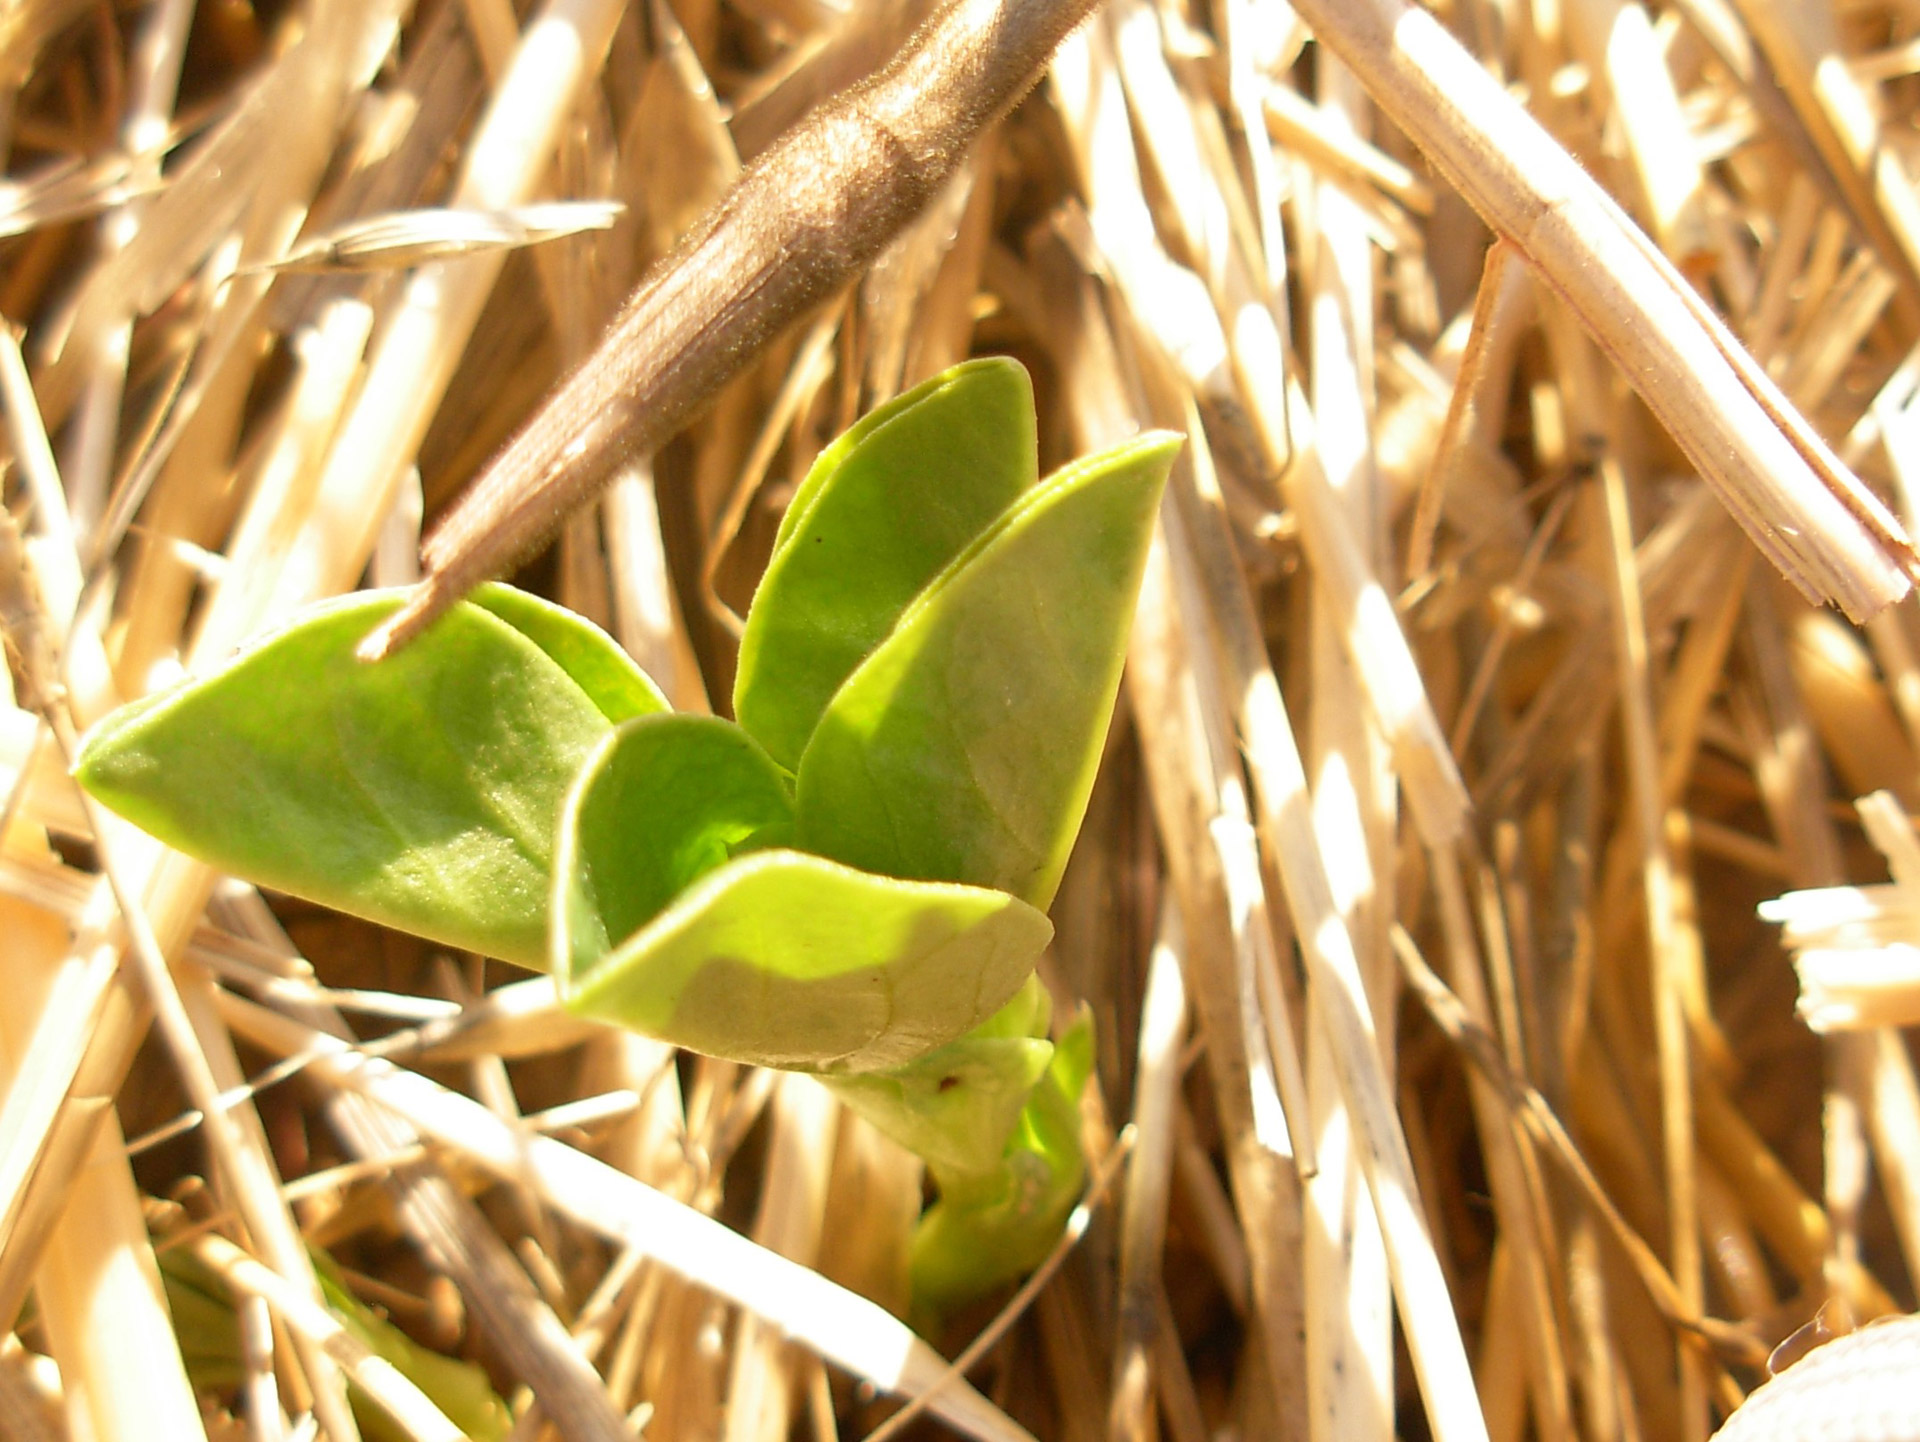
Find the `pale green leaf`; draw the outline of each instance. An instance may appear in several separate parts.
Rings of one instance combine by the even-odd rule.
[[[1039,1265],[1056,1243],[1085,1183],[1085,1164],[1079,1143],[1079,1100],[1095,1064],[1091,1013],[1084,1008],[1055,1044],[1052,1060],[1031,1093],[997,1167],[968,1176],[941,1175],[941,1195],[917,1225],[911,1247],[910,1272],[914,1311],[930,1320],[1013,1281]]]
[[[375,665],[357,660],[354,647],[401,600],[392,594],[358,595],[317,608],[208,676],[121,709],[88,735],[75,775],[95,796],[163,841],[240,877],[449,944],[544,968],[548,876],[560,803],[579,766],[610,726],[598,707],[540,647],[495,615],[472,605],[459,606],[410,647]]]
[[[578,869],[576,888],[585,907],[572,931],[568,974],[582,976],[600,962],[611,944],[637,932],[701,876],[721,866],[746,845],[779,843],[791,829],[792,803],[786,777],[742,728],[714,717],[666,714],[631,720],[606,739],[583,767],[586,780],[567,809],[562,855]]]
[[[512,1414],[493,1389],[486,1371],[475,1363],[456,1360],[421,1345],[358,1299],[349,1289],[326,1254],[314,1251],[315,1268],[326,1304],[348,1333],[410,1381],[472,1442],[499,1442],[512,1431]],[[413,1442],[414,1435],[354,1387],[349,1390],[363,1434],[380,1442]]]
[[[740,651],[734,697],[735,715],[781,765],[793,771],[824,707],[847,676],[883,639],[915,596],[1034,482],[1037,472],[1034,408],[1028,375],[1016,362],[992,358],[957,366],[866,416],[821,453],[784,516],[773,554],[749,611]]]
[[[612,638],[586,618],[541,597],[496,582],[479,586],[467,599],[500,618],[538,646],[591,698],[610,722],[619,723],[630,718],[668,710],[670,705],[655,683]]]
[[[802,758],[798,774],[798,841],[806,849],[875,873],[1003,889],[1043,908],[1052,899],[1086,805],[1116,693],[1142,568],[1159,498],[1180,438],[1154,432],[1067,467],[1027,494],[928,588],[834,696]]]
[[[569,1009],[704,1053],[753,1064],[828,1071],[858,1071],[900,1065],[960,1035],[992,1014],[1022,985],[1052,933],[1045,916],[1008,895],[976,888],[898,881],[862,873],[815,856],[775,848],[740,856],[702,878],[641,929],[596,953],[614,935],[591,898],[619,884],[601,874],[622,860],[582,853],[580,828],[564,822],[554,883],[554,971]],[[595,783],[596,770],[585,775],[567,810],[571,818]]]
[[[1030,977],[1024,987],[992,1017],[962,1037],[906,1065],[884,1071],[822,1078],[836,1095],[887,1136],[923,1159],[945,1187],[948,1179],[991,1171],[999,1166],[1034,1085],[1047,1070],[1054,1048],[1045,1038],[1050,1007],[1046,990],[1037,977]]]

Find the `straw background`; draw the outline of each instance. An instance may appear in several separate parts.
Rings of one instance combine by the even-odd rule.
[[[1079,1241],[967,1374],[993,1406],[947,1413],[979,1437],[1702,1442],[1796,1331],[1914,1310],[1920,1263],[1920,1091],[1904,1026],[1920,1021],[1920,631],[1901,526],[1920,512],[1920,5],[1897,0],[1451,0],[1409,19],[1389,0],[1111,0],[859,283],[788,331],[657,454],[632,461],[517,579],[604,624],[684,710],[725,710],[741,616],[792,491],[820,448],[866,409],[971,354],[1013,354],[1036,379],[1043,470],[1151,424],[1187,432],[1149,567],[1120,703],[1043,972],[1060,1005],[1092,1007],[1102,1059],[1084,1130],[1096,1163],[1133,1127]],[[897,1309],[899,1253],[922,1194],[918,1168],[802,1079],[743,1070],[563,1017],[517,974],[224,880],[80,804],[63,756],[85,726],[332,593],[416,580],[419,534],[594,340],[639,276],[781,130],[891,55],[929,0],[172,0],[12,0],[0,13],[0,406],[5,420],[0,622],[0,1437],[95,1440],[353,1437],[343,1375],[393,1402],[410,1437],[457,1436],[319,1309],[311,1246],[424,1348],[481,1363],[527,1438],[861,1438],[941,1370],[851,1292]],[[161,1299],[156,1258],[190,1255],[232,1290],[240,1371],[196,1394],[183,1363],[206,1339]],[[411,1026],[450,1034],[385,1071],[354,1045]],[[995,1318],[990,1305],[926,1341],[950,1358]]]

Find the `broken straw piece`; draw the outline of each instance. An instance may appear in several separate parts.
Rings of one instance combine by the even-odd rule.
[[[1801,989],[1796,1011],[1816,1033],[1920,1024],[1920,879],[1909,864],[1915,845],[1911,824],[1891,794],[1882,790],[1856,802],[1873,844],[1888,858],[1896,880],[1886,884],[1821,888],[1787,893],[1758,907],[1762,919],[1782,925],[1782,942],[1792,954]]]

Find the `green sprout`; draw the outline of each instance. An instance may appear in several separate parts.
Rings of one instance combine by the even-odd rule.
[[[455,1361],[420,1345],[356,1297],[325,1252],[309,1248],[326,1307],[349,1335],[412,1382],[471,1442],[500,1442],[512,1431],[512,1417],[504,1401],[495,1394],[485,1371],[475,1364]],[[158,1252],[159,1269],[190,1381],[197,1392],[233,1393],[245,1376],[239,1325],[228,1286],[211,1267],[183,1249],[165,1248]],[[415,1435],[398,1424],[355,1385],[349,1384],[349,1400],[363,1435],[377,1442],[406,1442]]]
[[[815,1073],[851,1106],[925,1160],[940,1192],[913,1242],[914,1305],[928,1316],[988,1291],[1036,1265],[1054,1241],[1084,1178],[1075,1111],[1094,1059],[1084,1014],[1051,1043],[1048,998],[1032,972],[1053,931],[1046,915],[1083,817],[1113,706],[1148,540],[1179,437],[1151,432],[1039,479],[1031,383],[1016,362],[984,359],[958,366],[870,414],[821,454],[786,513],[742,638],[732,721],[673,713],[656,687],[604,633],[573,613],[502,585],[484,586],[401,653],[369,666],[353,657],[358,640],[401,604],[398,594],[365,593],[317,607],[213,673],[121,709],[89,734],[75,773],[92,794],[165,842],[240,877],[452,945],[551,972],[566,1007],[712,1056]]]

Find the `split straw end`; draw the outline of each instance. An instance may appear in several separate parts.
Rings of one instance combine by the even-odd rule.
[[[461,598],[461,591],[445,584],[443,576],[430,574],[414,588],[401,607],[364,638],[356,649],[356,658],[367,663],[383,660],[414,640]]]

